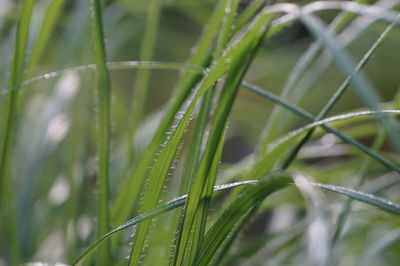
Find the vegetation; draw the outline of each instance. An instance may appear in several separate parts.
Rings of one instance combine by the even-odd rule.
[[[398,66],[399,62],[399,0],[316,1],[232,0],[152,0],[76,1],[54,0],[0,0],[0,177],[0,265],[59,263],[81,265],[400,265],[400,202],[398,197],[400,165],[399,115],[400,101]]]

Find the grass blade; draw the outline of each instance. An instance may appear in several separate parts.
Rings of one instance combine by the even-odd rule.
[[[331,51],[340,70],[346,75],[351,76],[355,68],[350,56],[343,50],[332,35],[326,30],[321,21],[314,16],[313,15],[303,14],[300,18],[313,34],[317,38]],[[362,100],[366,103],[368,107],[374,110],[378,110],[381,101],[375,90],[362,73],[357,73],[352,77],[351,82],[354,86],[356,92]],[[400,151],[400,141],[396,134],[392,123],[390,123],[385,115],[379,114],[377,118],[385,129],[396,148]]]
[[[32,72],[34,67],[38,64],[42,56],[50,37],[54,30],[56,23],[60,16],[60,14],[65,3],[65,0],[53,0],[49,3],[45,12],[40,31],[35,42],[27,67],[27,76],[30,77],[30,72]]]
[[[91,16],[93,31],[93,36],[95,51],[97,82],[98,108],[97,119],[98,141],[97,139],[98,164],[97,180],[98,194],[97,204],[98,212],[97,235],[100,237],[109,231],[109,211],[108,207],[109,201],[109,189],[108,180],[109,176],[110,130],[111,125],[110,116],[111,92],[111,86],[108,72],[106,64],[106,54],[104,40],[104,34],[102,20],[102,9],[100,0],[92,0],[92,9]],[[107,242],[99,249],[98,260],[99,265],[110,265],[110,244]]]
[[[140,61],[148,61],[152,60],[153,55],[158,31],[158,27],[160,16],[162,0],[150,0],[148,6],[148,10],[146,16],[146,20],[144,30],[144,34],[141,45]],[[132,116],[131,127],[132,132],[136,132],[135,131],[144,115],[147,97],[147,92],[150,79],[150,70],[142,68],[138,70],[135,82],[131,106],[132,108],[131,112]],[[130,141],[134,138],[130,137]],[[133,147],[131,144],[131,150]],[[131,160],[133,157],[131,155]]]
[[[352,145],[368,156],[374,159],[386,167],[399,173],[400,173],[400,167],[399,167],[388,160],[367,147],[361,143],[355,140],[350,138],[341,132],[327,125],[320,125],[325,130],[333,134],[343,141]],[[283,100],[276,96],[253,85],[247,83],[243,83],[243,86],[248,89],[261,96],[271,100],[271,101],[284,107],[288,110],[304,118],[310,122],[315,121],[315,117],[303,110]]]
[[[82,253],[71,265],[76,265],[82,261],[95,250],[104,243],[104,241],[116,233],[130,227],[135,225],[143,221],[151,219],[161,214],[182,206],[184,205],[187,199],[187,194],[170,201],[163,205],[157,208],[133,218],[117,227],[111,231],[106,234],[102,236]],[[250,180],[246,181],[230,183],[217,186],[213,187],[215,191],[220,191],[229,189],[245,185],[250,185],[259,182],[254,180]]]
[[[11,263],[16,265],[20,263],[19,258],[20,255],[16,225],[13,200],[14,196],[13,180],[10,176],[10,168],[13,147],[18,115],[17,104],[18,98],[18,94],[16,91],[7,95],[5,102],[5,106],[1,115],[2,119],[0,138],[0,216],[7,219],[1,219],[0,226],[3,235],[7,232],[10,250],[11,250]],[[34,0],[24,0],[20,2],[19,15],[15,42],[12,63],[10,73],[8,86],[12,88],[21,86],[24,71],[25,55],[28,41],[30,21],[34,4]]]
[[[375,196],[371,194],[366,193],[352,189],[348,188],[331,185],[329,184],[313,183],[309,182],[314,186],[326,190],[339,194],[349,197],[353,199],[379,208],[387,212],[394,213],[392,214],[400,215],[400,205],[397,204],[383,198]]]
[[[357,74],[365,65],[375,52],[378,47],[382,45],[387,38],[394,26],[394,24],[390,24],[386,29],[378,38],[373,44],[357,65],[354,71],[351,76],[348,76],[345,80],[330,99],[317,116],[315,120],[321,120],[326,116],[341,97],[347,89],[351,81],[353,76]],[[316,128],[310,130],[296,146],[293,150],[289,155],[283,164],[282,169],[287,169],[296,157],[302,146],[311,139],[313,133]]]

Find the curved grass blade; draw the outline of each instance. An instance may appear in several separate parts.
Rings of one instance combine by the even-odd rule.
[[[355,140],[350,138],[341,132],[327,125],[322,124],[321,127],[328,132],[333,134],[343,141],[350,144],[364,153],[368,156],[374,159],[386,167],[399,173],[400,173],[400,167],[399,167],[380,155],[365,146],[361,143]],[[288,110],[302,117],[311,122],[315,121],[315,117],[298,107],[294,105],[283,100],[269,92],[263,90],[253,85],[246,83],[241,84],[246,88],[253,92],[274,102],[284,107]]]
[[[138,69],[149,69],[172,70],[184,71],[198,73],[203,73],[206,69],[202,67],[179,63],[173,62],[142,61],[120,61],[118,62],[106,62],[108,70]],[[0,96],[4,96],[12,92],[17,90],[34,84],[38,82],[51,79],[56,78],[71,72],[83,72],[89,70],[96,70],[96,64],[90,64],[88,65],[83,65],[65,69],[36,76],[23,82],[18,88],[4,88],[0,94]]]
[[[218,219],[212,226],[207,233],[201,248],[199,259],[197,265],[208,265],[215,255],[221,245],[231,232],[237,223],[242,219],[247,219],[243,216],[247,214],[253,214],[249,210],[266,197],[276,191],[282,189],[287,186],[292,182],[292,178],[283,176],[269,176],[261,180],[256,184],[241,191],[241,192],[227,207]]]
[[[268,148],[266,153],[258,156],[254,164],[252,170],[246,175],[252,178],[259,178],[268,173],[279,159],[283,153],[287,151],[297,140],[300,136],[308,130],[317,126],[336,121],[353,118],[354,117],[367,116],[381,114],[379,115],[385,114],[400,115],[400,110],[380,110],[378,111],[365,111],[349,113],[341,115],[335,116],[321,120],[310,124],[297,130],[291,132],[285,136],[271,143]],[[396,165],[395,168],[399,168]]]
[[[378,47],[382,45],[387,38],[394,26],[393,22],[391,25],[389,25],[373,44],[357,65],[352,75],[348,76],[345,80],[329,100],[327,104],[323,107],[319,114],[317,115],[316,120],[320,120],[324,118],[330,111],[347,89],[354,75],[356,75],[365,65],[372,56]],[[287,169],[296,157],[302,146],[310,140],[315,130],[315,128],[307,133],[299,143],[298,143],[282,165],[282,169]]]
[[[309,14],[301,14],[300,19],[308,28],[314,36],[318,39],[330,50],[339,69],[347,76],[351,76],[355,68],[350,56],[342,49],[335,39],[325,28],[321,21],[313,15]],[[355,91],[368,107],[374,110],[378,110],[380,102],[382,102],[375,90],[362,73],[355,73],[351,79],[351,82]],[[397,149],[400,150],[400,141],[396,133],[395,134],[396,129],[392,123],[387,118],[384,114],[378,114],[377,119],[386,130],[390,139]]]
[[[137,216],[122,224],[106,234],[102,236],[82,253],[71,265],[77,265],[101,245],[105,242],[104,241],[116,233],[139,223],[146,220],[151,219],[159,215],[184,205],[187,198],[187,194],[170,201],[163,205],[157,208]],[[245,181],[231,183],[215,186],[214,189],[216,191],[220,191],[229,189],[234,188],[239,186],[256,184],[259,181],[253,180]]]
[[[140,157],[138,162],[130,172],[126,182],[114,202],[112,210],[112,217],[115,217],[115,221],[119,223],[127,219],[136,203],[136,199],[145,180],[148,173],[147,168],[152,165],[152,161],[160,146],[165,140],[166,132],[168,132],[173,120],[194,86],[200,79],[202,73],[185,73],[178,81],[175,91],[170,100],[168,110],[156,132],[151,142],[144,153]],[[218,31],[220,25],[222,21],[222,16],[223,10],[217,7],[213,13],[209,21],[209,25],[204,31],[191,57],[188,61],[189,65],[203,66],[208,65],[210,56],[208,52]]]
[[[293,90],[297,87],[296,86],[305,72],[319,53],[321,49],[321,44],[316,41],[309,46],[307,50],[303,53],[292,70],[284,86],[280,97],[287,100],[290,95],[291,102],[298,101],[298,97],[294,97],[293,94],[298,95],[304,95],[309,88]],[[262,132],[259,143],[258,152],[264,152],[270,142],[279,136],[278,128],[282,127],[282,121],[286,121],[287,118],[280,107],[275,107],[272,111],[269,119]],[[341,13],[332,21],[328,28],[329,31],[334,32],[340,32],[354,16],[352,13]],[[359,0],[356,2],[368,2],[371,0]]]
[[[333,234],[332,240],[332,244],[335,244],[339,238],[347,218],[350,213],[351,207],[351,199],[347,199],[338,217],[338,221],[337,221],[335,230]],[[367,157],[364,161],[360,168],[359,172],[357,175],[357,182],[354,188],[357,189],[363,184],[366,177],[366,175],[369,171],[371,166],[371,158]],[[380,130],[377,135],[372,146],[372,150],[378,151],[383,145],[386,137],[384,131]]]
[[[380,208],[385,211],[398,215],[400,215],[400,205],[397,204],[383,198],[375,196],[371,194],[366,193],[356,190],[348,188],[326,184],[317,183],[309,182],[314,186],[326,190],[339,194],[349,197],[355,200],[363,202]]]
[[[262,200],[273,192],[281,189],[293,183],[293,178],[286,176],[275,176],[269,175],[260,180],[258,183],[241,191],[241,193],[234,200],[224,211],[207,233],[206,238],[202,246],[200,257],[197,265],[208,265],[213,258],[224,241],[232,231],[235,226],[243,217],[258,201]],[[380,208],[385,211],[400,215],[400,206],[390,201],[370,194],[355,190],[337,186],[319,183],[309,182],[310,185],[314,187],[324,189],[336,193],[341,194],[354,199]]]
[[[106,63],[106,54],[104,40],[104,35],[102,19],[102,9],[100,0],[92,0],[91,5],[92,11],[91,16],[96,65],[96,74],[98,102],[97,123],[98,136],[97,137],[97,151],[99,159],[98,161],[97,182],[98,193],[97,204],[98,213],[97,232],[98,237],[100,237],[109,231],[109,211],[108,207],[109,201],[109,187],[108,183],[109,173],[110,133],[111,121],[110,116],[111,94],[111,85]],[[98,258],[99,265],[110,265],[111,254],[110,253],[110,245],[107,241],[99,251]]]
[[[249,39],[248,48],[236,53],[235,57],[232,56],[231,69],[225,81],[220,100],[215,117],[212,124],[209,138],[197,172],[190,189],[188,201],[185,207],[182,229],[182,232],[178,241],[178,247],[175,262],[176,265],[188,264],[197,264],[196,260],[198,251],[197,249],[202,243],[208,209],[210,199],[212,195],[212,187],[214,186],[216,178],[216,169],[213,171],[219,161],[227,118],[229,114],[241,82],[264,35],[269,23],[275,14],[265,14],[256,18],[253,25],[249,27],[251,33],[245,37]]]

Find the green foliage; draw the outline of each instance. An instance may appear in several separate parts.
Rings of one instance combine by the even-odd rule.
[[[128,1],[0,0],[4,11],[0,10],[0,69],[10,76],[1,75],[0,108],[0,264],[17,265],[24,263],[66,263],[77,265],[268,265],[398,265],[400,204],[397,193],[399,186],[399,78],[395,69],[399,62],[398,0],[319,1],[250,1],[230,0],[208,1]]]

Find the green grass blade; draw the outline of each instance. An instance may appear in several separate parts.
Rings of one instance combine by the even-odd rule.
[[[292,182],[292,178],[283,176],[269,176],[264,179],[260,180],[260,182],[242,191],[228,206],[209,230],[203,243],[199,259],[197,265],[208,265],[211,260],[218,250],[220,246],[229,235],[237,223],[242,219],[245,214],[252,214],[252,212],[248,212],[252,207],[256,205],[258,201],[262,200],[270,194],[287,186]]]
[[[98,164],[97,177],[98,196],[97,203],[98,212],[97,233],[98,237],[100,237],[109,231],[109,210],[108,206],[109,202],[109,188],[108,181],[109,175],[110,131],[111,124],[110,117],[111,91],[111,85],[107,68],[106,61],[107,61],[104,40],[104,35],[102,19],[102,9],[100,0],[92,0],[92,9],[91,16],[93,31],[93,38],[95,50],[96,67],[97,91],[98,98],[97,127],[98,132],[97,141]],[[99,250],[98,259],[99,265],[110,265],[110,245],[107,241]]]
[[[146,16],[146,20],[144,28],[144,34],[141,45],[140,61],[148,61],[152,60],[158,32],[158,26],[160,18],[162,0],[150,0],[148,6],[148,10]],[[150,79],[150,71],[147,69],[139,69],[137,73],[135,81],[131,109],[132,119],[131,124],[132,122],[131,128],[132,132],[136,132],[135,131],[144,115],[147,97],[147,93]],[[131,141],[134,138],[130,137]],[[132,150],[132,144],[131,147]]]
[[[392,214],[400,215],[400,205],[380,197],[375,196],[371,194],[366,193],[356,190],[352,189],[328,184],[314,183],[310,182],[310,184],[316,187],[346,196],[358,201],[363,202],[369,205],[372,205],[381,209],[387,212],[394,213]]]
[[[81,262],[95,250],[104,243],[104,241],[116,233],[125,229],[136,225],[143,221],[151,219],[176,208],[180,207],[184,205],[187,199],[187,194],[170,201],[159,207],[135,217],[117,227],[111,231],[106,234],[102,236],[83,252],[72,264],[76,265]],[[214,189],[216,191],[221,191],[245,185],[251,185],[259,182],[254,180],[250,180],[248,181],[244,181],[231,183],[215,186]]]
[[[215,181],[216,176],[212,172],[213,164],[219,161],[219,146],[223,140],[223,134],[228,116],[237,92],[238,88],[252,58],[259,45],[267,27],[269,21],[273,18],[273,14],[266,14],[258,17],[249,29],[249,34],[240,41],[246,41],[245,44],[248,48],[246,50],[240,49],[232,49],[236,55],[236,59],[232,56],[228,57],[228,50],[223,57],[232,58],[230,63],[232,67],[225,81],[220,100],[215,117],[212,124],[209,138],[197,172],[190,190],[187,204],[185,207],[185,211],[180,239],[178,241],[178,248],[175,261],[177,265],[196,263],[195,261],[198,247],[202,241],[209,201]],[[191,239],[195,241],[188,241]]]
[[[148,62],[144,61],[121,61],[117,62],[106,62],[108,70],[140,69],[148,69],[171,70],[176,70],[197,73],[202,73],[206,70],[203,67],[174,62],[160,62],[152,61]],[[84,72],[90,70],[96,70],[96,64],[91,64],[87,65],[82,65],[39,75],[32,78],[24,81],[19,87],[9,88],[11,87],[3,88],[0,94],[2,96],[9,94],[12,92],[37,83],[38,82],[48,80],[55,78],[60,77],[68,73],[75,72]]]
[[[11,263],[16,265],[20,263],[20,255],[14,209],[14,192],[13,180],[10,176],[10,167],[16,129],[18,114],[17,106],[18,94],[16,91],[7,95],[4,104],[6,106],[2,109],[1,120],[2,122],[0,136],[0,216],[7,219],[1,219],[0,226],[2,235],[7,233],[11,255]],[[25,0],[20,2],[18,22],[12,62],[9,77],[9,87],[19,87],[22,82],[24,70],[25,56],[28,40],[32,11],[34,4],[34,0]]]
[[[140,192],[141,187],[147,175],[147,167],[152,164],[152,160],[165,139],[165,134],[169,129],[173,120],[192,89],[201,77],[201,73],[185,73],[178,81],[175,91],[170,100],[168,110],[154,136],[151,142],[148,146],[144,154],[141,155],[137,164],[131,171],[127,180],[114,202],[112,210],[112,216],[118,224],[127,219],[132,211],[133,207],[137,204],[136,199]],[[204,66],[209,63],[209,50],[217,33],[222,20],[223,10],[217,7],[214,12],[209,21],[208,27],[204,31],[191,57],[188,61],[188,65]]]
[[[325,124],[331,122],[349,119],[357,117],[366,116],[373,116],[379,114],[387,114],[398,115],[400,114],[400,110],[381,110],[377,111],[365,111],[349,113],[328,118],[310,124],[297,130],[291,132],[285,136],[271,143],[268,148],[266,153],[258,156],[251,170],[247,175],[251,179],[260,178],[269,172],[281,157],[281,155],[290,149],[295,142],[308,130],[317,126]],[[393,165],[396,170],[400,167]]]
[[[332,239],[332,243],[335,244],[339,238],[348,216],[349,216],[351,208],[351,199],[348,199],[345,203],[339,215],[333,235]],[[371,163],[372,157],[367,157],[361,166],[358,174],[357,175],[357,182],[354,188],[357,189],[363,184],[367,173],[369,172],[372,164]],[[380,149],[383,145],[386,137],[383,130],[379,130],[372,146],[372,150],[376,151]]]
[[[319,114],[317,115],[316,120],[320,120],[324,118],[338,101],[347,89],[351,81],[353,76],[357,74],[366,64],[375,52],[379,46],[381,46],[388,36],[392,30],[395,24],[390,24],[385,30],[372,45],[357,65],[354,71],[350,77],[349,75],[329,100],[327,104],[323,107]],[[282,169],[287,169],[296,157],[302,146],[310,140],[315,129],[310,130],[296,146],[293,150],[289,155],[283,164]]]
[[[333,36],[328,32],[319,19],[312,15],[303,14],[300,18],[313,34],[317,38],[330,50],[340,70],[347,76],[351,76],[355,68],[350,56],[342,49]],[[370,109],[378,110],[381,101],[375,90],[362,73],[357,73],[352,77],[351,82],[355,91],[359,96],[367,105]],[[377,118],[385,129],[396,148],[400,151],[400,141],[395,131],[393,124],[388,121],[387,117],[380,113]]]
[[[325,130],[333,134],[343,141],[352,145],[364,153],[380,163],[386,167],[400,173],[400,167],[399,167],[390,161],[378,154],[361,143],[347,136],[341,132],[327,125],[320,125]],[[301,109],[283,100],[276,96],[253,85],[247,83],[243,83],[243,86],[248,89],[259,95],[268,99],[284,107],[288,110],[304,118],[310,122],[315,121],[315,117]]]
[[[281,98],[289,100],[288,98],[290,95],[291,102],[298,101],[293,95],[304,95],[309,88],[294,90],[297,84],[307,69],[311,64],[321,49],[321,44],[318,42],[314,42],[309,47],[302,55],[296,63],[287,80],[282,90]],[[282,120],[286,120],[282,109],[278,107],[275,107],[272,112],[270,117],[264,129],[260,139],[260,144],[258,148],[258,152],[263,152],[269,143],[279,136],[279,131],[278,129],[282,127]],[[340,32],[355,15],[351,13],[341,13],[336,17],[329,26],[328,30],[332,32]],[[359,0],[356,2],[367,2],[371,0]]]
[[[53,0],[49,3],[45,12],[40,31],[38,34],[33,48],[31,54],[29,61],[27,65],[27,69],[28,73],[25,74],[29,77],[31,72],[32,72],[34,67],[38,64],[42,56],[50,37],[53,32],[56,25],[57,21],[60,17],[60,15],[65,3],[65,0]]]

